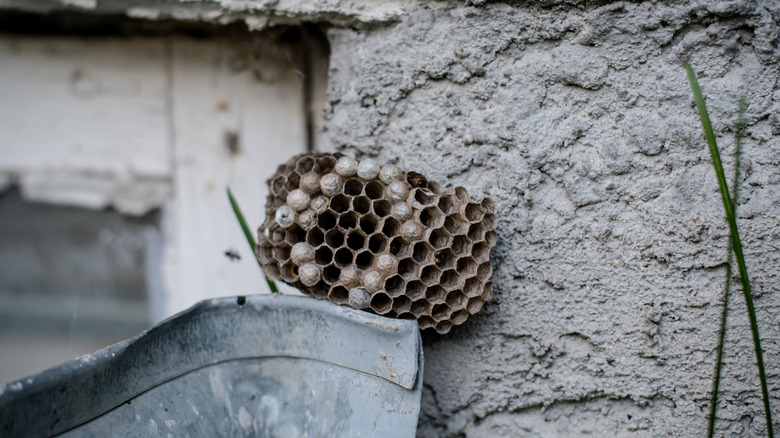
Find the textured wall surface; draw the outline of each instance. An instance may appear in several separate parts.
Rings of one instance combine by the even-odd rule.
[[[315,22],[325,22],[336,25],[358,27],[368,27],[398,20],[412,9],[420,0],[257,0],[251,1],[241,0],[36,0],[0,0],[0,11],[4,9],[42,14],[65,11],[92,14],[116,14],[138,19],[151,20],[170,20],[192,22],[207,22],[221,24],[228,24],[234,22],[244,22],[251,30],[258,30],[278,25],[298,24],[304,21]]]
[[[780,418],[780,292],[777,269],[780,259],[780,174],[779,3],[754,1],[696,3],[526,2],[481,5],[437,4],[412,10],[397,23],[372,30],[331,29],[332,56],[325,133],[332,146],[347,153],[372,156],[418,171],[440,182],[465,185],[474,196],[491,195],[499,205],[499,242],[493,253],[495,296],[482,312],[446,336],[425,340],[425,387],[420,437],[469,436],[702,436],[705,432],[725,271],[727,230],[712,168],[682,64],[689,60],[698,72],[730,175],[738,95],[745,94],[749,101],[740,222],[752,279],[776,423]],[[726,437],[766,433],[762,405],[744,301],[738,289],[732,297],[719,428]]]

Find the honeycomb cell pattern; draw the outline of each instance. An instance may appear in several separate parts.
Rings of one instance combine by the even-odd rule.
[[[492,295],[490,251],[496,242],[496,206],[489,197],[475,203],[463,187],[442,190],[438,184],[415,172],[405,172],[393,164],[381,166],[371,159],[358,161],[340,154],[308,153],[294,157],[280,167],[267,182],[270,189],[266,205],[266,220],[259,230],[257,254],[269,278],[286,282],[313,297],[399,319],[416,319],[421,329],[431,329],[443,334],[479,311]]]

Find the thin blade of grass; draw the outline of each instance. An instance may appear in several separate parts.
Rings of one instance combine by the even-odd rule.
[[[256,260],[272,293],[278,293],[278,289],[274,282],[268,279],[262,270],[262,264],[255,254],[256,243],[254,238],[235,199],[230,189],[227,187],[227,193],[232,209],[244,233],[246,239],[250,248],[251,252]]]
[[[709,149],[717,179],[731,236],[730,241],[732,249],[738,265],[740,280],[749,318],[762,393],[767,427],[768,437],[773,438],[773,430],[770,405],[763,360],[763,356],[749,281],[740,239],[736,222],[736,217],[733,203],[729,195],[729,191],[711,123],[707,111],[705,102],[694,71],[690,65],[686,63],[685,67]]]
[[[723,355],[727,321],[731,279],[732,271],[731,266],[733,259],[731,250],[729,250],[726,267],[726,284],[724,288],[723,305],[723,309],[721,315],[720,328],[717,348],[715,373],[713,381],[713,385],[708,423],[708,432],[707,436],[710,438],[714,437],[715,426],[719,394],[719,390]]]
[[[723,356],[727,323],[729,308],[730,290],[732,274],[733,253],[730,247],[727,253],[726,272],[723,300],[723,307],[721,318],[716,357],[716,363],[711,400],[708,429],[708,437],[712,438],[714,435],[719,393],[720,379],[722,372]],[[746,99],[743,94],[739,101],[737,120],[735,132],[734,173],[732,184],[732,201],[736,215],[739,204],[739,192],[741,173],[742,140],[744,136],[745,125]],[[732,238],[731,232],[729,233],[729,242]]]

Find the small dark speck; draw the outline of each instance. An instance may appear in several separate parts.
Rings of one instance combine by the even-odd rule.
[[[241,259],[241,255],[236,250],[232,249],[229,249],[224,252],[224,255],[230,259],[232,261],[240,261]]]
[[[254,394],[250,396],[250,400],[253,401],[256,399],[256,394],[255,396]]]
[[[246,297],[244,296],[238,296],[237,299],[237,304],[240,305],[244,305],[246,301]]]
[[[235,156],[240,154],[240,150],[239,135],[236,131],[226,131],[224,137],[226,145],[231,155]]]
[[[632,415],[628,414],[627,415],[627,419],[630,420],[632,419]]]

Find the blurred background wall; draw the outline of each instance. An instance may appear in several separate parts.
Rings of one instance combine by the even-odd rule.
[[[245,25],[212,26],[171,22],[148,23],[117,16],[91,16],[72,11],[39,15],[10,10],[0,14],[0,307],[0,381],[13,380],[134,335],[202,299],[218,296],[269,292],[227,200],[226,189],[230,185],[252,227],[263,222],[266,177],[291,156],[314,147],[314,108],[322,105],[328,50],[322,35],[301,27],[286,27],[267,32],[250,32]]]

